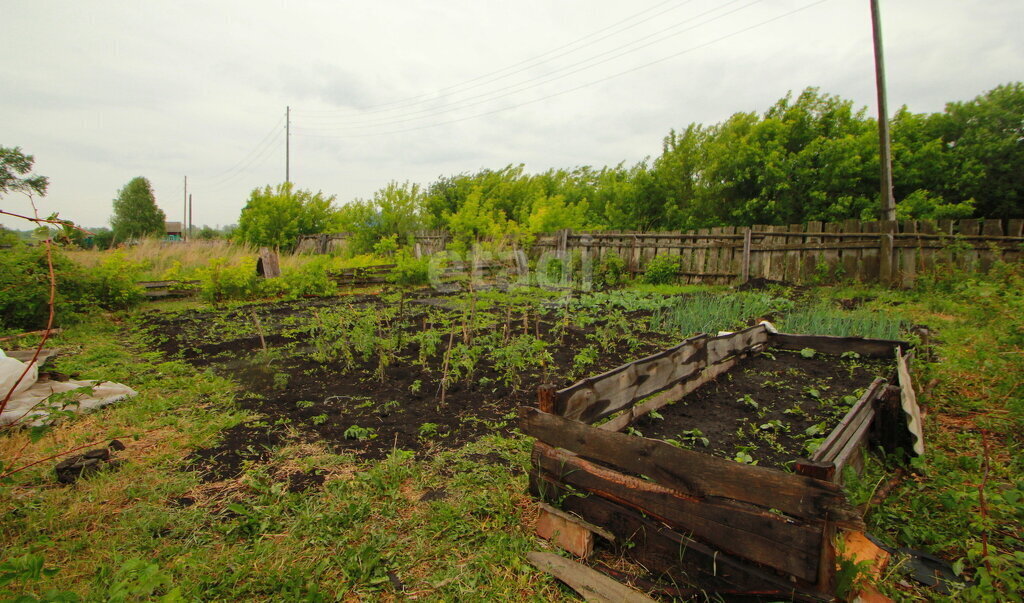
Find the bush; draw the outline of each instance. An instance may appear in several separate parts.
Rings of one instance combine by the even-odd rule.
[[[98,307],[110,310],[126,309],[137,304],[143,297],[141,289],[135,283],[142,266],[127,260],[120,254],[107,258],[97,267],[87,270],[75,263],[57,249],[52,249],[52,257],[57,287],[54,325],[65,326],[76,321],[80,315]],[[49,311],[49,273],[45,247],[19,244],[0,253],[0,328],[14,330],[34,330],[46,327]]]
[[[678,258],[670,256],[655,256],[647,265],[641,278],[644,283],[649,284],[670,284],[675,282],[680,267]]]
[[[388,281],[397,285],[410,286],[414,286],[425,285],[429,283],[429,273],[430,265],[429,258],[425,257],[417,259],[405,249],[397,254],[395,258],[396,266],[391,272],[388,277]]]
[[[595,287],[600,288],[612,288],[624,285],[627,279],[625,261],[621,256],[616,253],[609,253],[603,257],[595,268],[593,277]]]
[[[302,296],[324,296],[336,294],[338,289],[336,282],[329,277],[328,270],[329,264],[333,262],[331,257],[321,256],[308,262],[296,270],[285,272],[280,279],[273,279],[265,282],[265,286],[280,286],[284,293],[291,298],[296,298]],[[274,281],[281,281],[275,284]]]
[[[208,301],[216,303],[229,299],[248,299],[256,297],[263,292],[263,281],[256,272],[256,258],[244,258],[235,264],[229,264],[225,258],[214,258],[204,267],[199,269],[200,291],[202,298]]]

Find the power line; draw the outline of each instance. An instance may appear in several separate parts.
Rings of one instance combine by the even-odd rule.
[[[275,133],[280,134],[280,127],[285,120],[283,115],[274,125],[270,131],[261,139],[259,143],[248,152],[237,162],[231,167],[214,176],[207,178],[206,181],[213,184],[218,184],[221,179],[226,175],[244,167],[243,164],[255,153],[260,150],[270,137],[272,137]]]
[[[265,164],[271,153],[284,135],[284,129],[279,129],[276,134],[263,149],[258,155],[254,157],[233,174],[215,183],[212,183],[205,187],[207,193],[220,190],[238,177],[244,175],[251,167],[261,167]]]
[[[494,110],[454,119],[408,128],[381,132],[357,134],[315,134],[295,132],[294,135],[317,138],[359,138],[403,133],[442,126],[492,115],[532,104],[567,94],[650,67],[731,38],[761,27],[824,3],[831,0],[818,0],[804,6],[788,11],[777,16],[740,29],[706,42],[646,63],[576,86],[534,99]]]
[[[509,87],[468,97],[439,107],[424,109],[375,121],[339,123],[320,126],[324,129],[353,129],[383,126],[404,123],[472,107],[513,95],[580,72],[588,70],[693,30],[743,10],[764,0],[751,0],[746,4],[677,31],[673,31],[682,26],[720,10],[741,0],[730,1],[676,23],[651,34],[560,68],[538,77],[526,79]],[[672,32],[655,39],[650,39],[668,32]],[[608,56],[601,60],[594,60]],[[617,52],[628,48],[623,52]]]
[[[624,24],[644,14],[676,1],[667,0],[634,14],[620,21],[565,44],[530,58],[438,90],[434,92],[428,92],[404,99],[354,110],[364,114],[394,110],[391,105],[413,105],[423,103],[422,99],[449,92],[490,77],[487,83],[507,77],[522,70],[492,78],[509,70],[529,64],[536,65],[570,54],[578,49],[561,53],[549,59],[545,57],[576,45],[588,39]],[[686,0],[680,4],[658,12],[633,24],[601,37],[582,46],[587,46],[637,26],[661,15],[679,8],[694,0]],[[324,114],[336,115],[340,111],[350,111],[353,109],[333,109],[331,110],[300,110],[296,113],[313,116]],[[484,84],[482,83],[467,88],[471,89]]]

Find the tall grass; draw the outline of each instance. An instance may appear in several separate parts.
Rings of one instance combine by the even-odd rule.
[[[212,260],[222,260],[229,265],[237,265],[258,255],[258,249],[245,244],[225,240],[172,242],[150,239],[145,239],[134,245],[120,250],[125,259],[142,266],[143,271],[139,277],[144,280],[160,280],[166,278],[196,278],[200,269],[208,267]],[[355,267],[392,263],[393,259],[367,255],[350,258],[333,257],[328,268],[334,270]],[[87,268],[96,268],[114,251],[71,250],[66,253],[73,261]],[[283,273],[296,271],[320,256],[304,254],[281,254],[280,265]]]
[[[841,336],[855,336],[882,339],[899,339],[911,326],[907,321],[889,316],[878,311],[861,310],[850,312],[840,310],[823,303],[788,313],[778,321],[778,330],[790,333]]]
[[[760,317],[786,310],[793,304],[788,300],[761,293],[750,292],[725,295],[702,294],[677,299],[670,306],[655,311],[651,318],[651,329],[672,332],[687,336],[703,333],[714,334],[721,330],[734,330],[744,327],[750,319]]]

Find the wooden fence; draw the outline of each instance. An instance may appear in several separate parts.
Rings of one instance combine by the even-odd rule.
[[[1024,253],[1023,220],[972,220],[865,222],[852,220],[836,223],[813,222],[788,226],[721,227],[698,230],[648,233],[611,231],[579,233],[567,230],[538,237],[533,247],[535,257],[547,252],[557,254],[579,252],[586,259],[596,263],[609,254],[616,253],[624,259],[631,275],[639,274],[653,257],[665,255],[679,259],[679,275],[687,282],[728,283],[758,278],[799,283],[817,280],[853,280],[911,286],[919,273],[944,266],[952,266],[966,271],[987,270],[995,260],[1019,261]]]
[[[757,278],[798,283],[845,280],[880,283],[906,287],[912,286],[919,274],[951,266],[964,271],[987,271],[994,261],[1016,262],[1024,258],[1024,220],[968,220],[865,222],[857,220],[830,223],[816,222],[786,226],[719,227],[687,231],[649,232],[621,231],[581,232],[566,230],[537,236],[529,251],[533,260],[548,255],[565,257],[576,252],[593,266],[612,253],[622,257],[631,276],[639,275],[653,257],[668,256],[678,260],[681,280],[690,283],[728,284]],[[307,235],[299,239],[297,251],[325,253],[345,245],[349,233]],[[445,250],[451,237],[443,230],[415,232],[415,253],[418,258]]]

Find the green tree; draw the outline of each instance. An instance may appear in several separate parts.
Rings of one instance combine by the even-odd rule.
[[[40,175],[30,175],[34,162],[34,156],[24,154],[19,147],[11,148],[0,146],[0,196],[5,196],[11,192],[19,192],[30,195],[35,194],[45,196],[48,185],[48,178]]]
[[[119,191],[118,196],[113,202],[113,208],[114,214],[110,220],[115,240],[122,241],[150,236],[162,236],[165,232],[165,213],[157,207],[152,187],[148,179],[141,177],[134,178]]]
[[[943,141],[954,157],[956,179],[952,186],[954,190],[944,195],[950,201],[976,200],[977,212],[981,217],[1014,218],[1024,217],[1024,120],[1024,83],[1017,82],[996,87],[971,101],[947,103],[944,116],[939,120]]]
[[[238,227],[232,235],[234,239],[255,246],[265,246],[288,250],[294,247],[300,235],[328,232],[338,227],[337,210],[332,206],[336,196],[326,196],[321,192],[313,193],[307,190],[295,189],[291,183],[283,183],[275,187],[267,186],[261,189],[254,189],[240,215]]]

